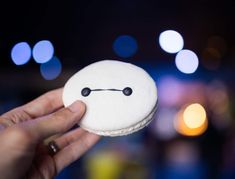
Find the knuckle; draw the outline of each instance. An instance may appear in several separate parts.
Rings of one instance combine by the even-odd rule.
[[[9,138],[17,143],[18,142],[22,144],[25,142],[26,143],[30,142],[32,140],[32,136],[30,132],[26,129],[22,127],[18,126],[13,126],[15,127],[9,128],[8,134],[8,138]]]

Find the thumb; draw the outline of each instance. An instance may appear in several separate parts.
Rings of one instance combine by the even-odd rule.
[[[41,140],[56,134],[65,132],[71,128],[77,123],[81,120],[82,117],[85,112],[85,105],[84,103],[80,101],[76,101],[71,105],[56,112],[50,115],[37,119],[36,120],[34,124],[30,127],[33,133]]]

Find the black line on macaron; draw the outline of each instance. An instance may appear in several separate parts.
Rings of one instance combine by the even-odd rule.
[[[92,90],[90,91],[121,91],[123,90],[115,89],[94,89]]]
[[[122,91],[124,95],[129,96],[132,94],[133,90],[129,87],[124,88],[123,90],[117,89],[112,89],[114,88],[110,89],[91,89],[87,87],[86,87],[84,88],[83,88],[81,92],[82,96],[86,97],[89,96],[92,91]]]

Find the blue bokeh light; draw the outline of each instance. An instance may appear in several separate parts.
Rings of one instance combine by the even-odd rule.
[[[121,57],[126,58],[133,56],[137,51],[138,47],[137,42],[132,36],[126,35],[122,35],[118,37],[117,37],[114,42],[113,45],[113,49],[116,54]]]
[[[175,63],[178,70],[184,73],[189,74],[194,73],[197,69],[199,65],[199,61],[197,56],[194,52],[190,50],[184,49],[177,53],[176,57],[175,58]]]
[[[60,74],[62,70],[62,65],[60,61],[57,57],[54,56],[52,59],[47,62],[40,65],[40,69],[41,75],[42,75],[44,79],[48,80],[52,80],[58,77]]]
[[[11,58],[13,62],[17,65],[23,65],[25,64],[30,60],[31,56],[31,49],[28,43],[26,42],[20,42],[16,44],[15,44],[11,51]]]
[[[54,49],[53,45],[50,41],[46,40],[42,40],[35,44],[35,47],[34,45],[32,53],[34,60],[38,63],[45,63],[47,62],[53,57],[54,53]]]
[[[161,48],[168,53],[176,53],[183,49],[184,43],[183,36],[182,38],[181,34],[173,30],[168,30],[163,32],[162,32],[159,37],[159,43]]]

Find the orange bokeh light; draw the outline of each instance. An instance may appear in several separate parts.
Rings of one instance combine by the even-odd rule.
[[[197,104],[192,104],[188,106],[182,108],[177,114],[174,121],[174,126],[177,132],[183,135],[188,136],[197,136],[203,134],[206,130],[208,126],[208,121],[206,117],[206,114],[204,109],[201,105],[196,103]]]

